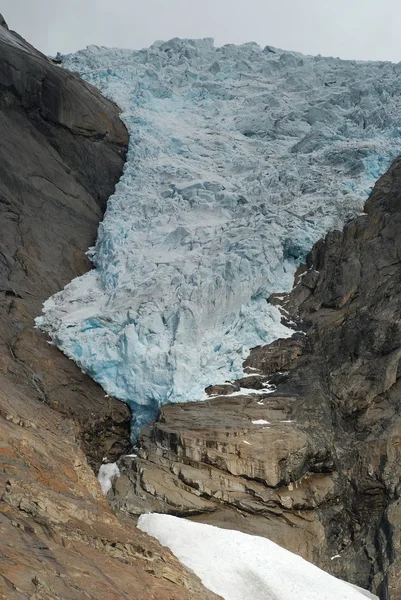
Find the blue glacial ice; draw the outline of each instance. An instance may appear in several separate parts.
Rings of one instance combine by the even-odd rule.
[[[200,400],[206,385],[237,377],[242,373],[241,363],[251,347],[291,333],[280,323],[280,314],[265,300],[271,293],[290,289],[295,267],[318,238],[360,212],[374,182],[401,150],[401,64],[367,63],[301,55],[251,43],[215,48],[212,40],[173,40],[138,51],[92,47],[64,58],[64,66],[78,72],[122,108],[122,117],[130,133],[130,147],[124,174],[108,204],[95,247],[88,252],[96,269],[75,280],[46,302],[36,325],[51,335],[55,344],[112,395],[130,404],[134,414],[134,434],[150,420],[162,403]]]

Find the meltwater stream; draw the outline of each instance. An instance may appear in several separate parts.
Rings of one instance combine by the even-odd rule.
[[[89,251],[96,269],[73,281],[44,304],[44,314],[36,320],[39,327],[48,332],[57,346],[104,387],[107,392],[132,405],[135,419],[134,434],[150,420],[162,403],[200,400],[206,385],[239,376],[243,359],[250,348],[290,333],[280,324],[280,314],[266,300],[271,293],[290,289],[296,265],[320,236],[360,212],[373,184],[401,149],[401,65],[386,63],[365,63],[304,55],[251,44],[214,48],[212,40],[173,40],[138,51],[92,47],[64,58],[65,67],[79,72],[121,107],[130,135],[130,148],[124,174],[108,204],[95,247]]]

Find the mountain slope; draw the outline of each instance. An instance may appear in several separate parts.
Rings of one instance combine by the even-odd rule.
[[[0,67],[0,118],[2,134],[0,150],[0,274],[1,308],[0,321],[3,373],[8,373],[23,390],[78,420],[88,438],[105,428],[110,432],[110,445],[117,444],[127,429],[128,413],[119,403],[105,399],[100,389],[48,345],[42,336],[33,331],[33,321],[45,297],[64,286],[71,278],[87,271],[91,266],[84,253],[95,238],[97,227],[108,197],[112,192],[123,166],[128,140],[126,129],[120,121],[116,107],[78,77],[55,66],[22,39],[1,26],[0,33],[2,56]],[[108,447],[95,449],[89,443],[86,450],[94,453],[94,462],[100,462]],[[95,422],[91,415],[95,407],[98,418]],[[112,434],[112,420],[116,420],[116,431]]]

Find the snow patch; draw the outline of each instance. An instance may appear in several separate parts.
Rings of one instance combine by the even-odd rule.
[[[116,463],[108,463],[101,465],[99,470],[98,477],[99,483],[100,483],[103,494],[106,495],[112,487],[114,480],[120,476],[120,472],[118,467]]]
[[[267,539],[242,533],[238,531],[227,530],[166,515],[146,514],[139,517],[138,528],[156,538],[162,545],[167,546],[184,565],[194,571],[208,589],[228,600],[267,600],[272,598],[278,600],[366,600],[366,597],[378,600],[372,594],[333,577],[300,557],[288,551]]]
[[[275,392],[275,386],[266,386],[262,388],[264,389],[242,388],[229,394],[223,394],[223,396],[227,398],[230,397],[234,397],[248,395],[266,395]],[[222,396],[222,394],[214,394],[207,397],[210,398],[214,398]]]

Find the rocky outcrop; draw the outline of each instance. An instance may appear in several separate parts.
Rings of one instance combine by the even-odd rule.
[[[7,600],[81,600],[85,598],[96,600],[121,600],[131,598],[143,598],[147,600],[164,600],[172,598],[179,600],[211,599],[216,597],[203,588],[197,578],[184,570],[178,561],[165,549],[136,529],[134,521],[114,515],[101,493],[99,485],[80,446],[80,430],[72,421],[33,397],[18,390],[12,382],[2,377],[0,397],[0,498],[0,598]]]
[[[215,598],[164,549],[136,529],[135,523],[114,515],[102,495],[95,475],[89,465],[98,468],[103,458],[113,460],[129,447],[130,413],[124,404],[105,396],[103,391],[34,329],[34,319],[40,312],[43,301],[75,277],[91,268],[84,253],[95,240],[97,227],[107,200],[122,171],[128,139],[117,108],[77,76],[54,65],[5,25],[4,19],[0,18],[0,449],[0,598],[42,600],[123,599],[128,598],[189,600]]]
[[[127,440],[129,417],[127,408],[119,402],[105,398],[100,388],[46,342],[45,337],[33,329],[33,319],[40,314],[43,301],[75,277],[91,268],[84,251],[95,241],[98,222],[122,169],[128,142],[126,129],[119,119],[117,108],[77,76],[55,66],[18,36],[0,26],[0,126],[2,131],[0,153],[0,328],[1,372],[22,391],[78,421],[82,429],[82,435],[93,464],[99,464],[104,456],[117,457],[123,439]]]
[[[401,389],[401,160],[397,160],[375,187],[365,207],[365,214],[348,223],[342,231],[334,231],[315,245],[296,277],[293,293],[270,299],[281,306],[284,319],[299,323],[294,337],[253,350],[244,365],[249,376],[238,382],[209,388],[213,396],[203,403],[164,406],[157,422],[145,430],[138,442],[137,458],[127,457],[121,460],[122,474],[109,495],[111,502],[125,513],[136,514],[147,509],[187,516],[191,519],[263,535],[300,554],[330,572],[392,600],[401,599],[401,506],[400,502],[401,426],[400,403]]]

